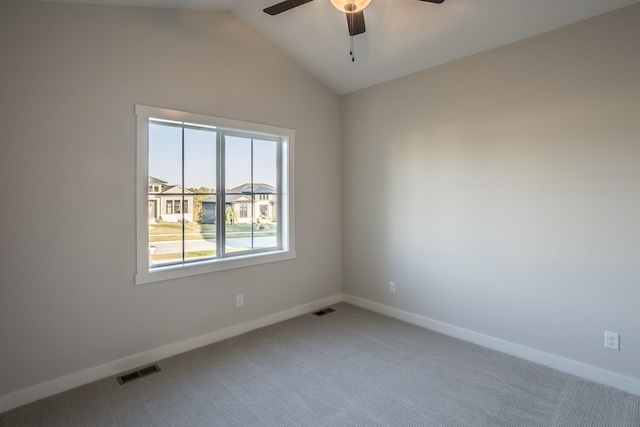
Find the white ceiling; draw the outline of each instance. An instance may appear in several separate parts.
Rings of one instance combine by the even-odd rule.
[[[219,10],[226,10],[274,43],[299,64],[340,95],[422,70],[489,49],[511,43],[638,2],[638,0],[446,0],[441,5],[413,0],[373,0],[365,10],[366,33],[354,37],[355,62],[351,62],[349,55],[349,39],[345,15],[333,7],[329,0],[316,0],[273,17],[262,12],[264,8],[279,2],[279,0],[47,0],[93,4]]]

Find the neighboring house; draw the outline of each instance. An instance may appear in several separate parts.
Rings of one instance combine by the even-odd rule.
[[[165,181],[150,176],[148,186],[148,214],[150,222],[157,222],[161,221],[168,222],[180,222],[184,217],[184,221],[193,222],[193,198],[192,193],[188,190],[184,190],[185,197],[182,196],[183,190],[181,186],[177,185],[170,185]]]
[[[256,184],[252,185],[247,183],[240,186],[226,190],[225,201],[227,216],[231,215],[230,222],[240,224],[247,224],[261,222],[273,222],[277,221],[277,210],[276,205],[277,201],[276,188],[268,184]],[[215,223],[216,215],[216,196],[212,196],[202,200],[203,212],[203,223]],[[232,212],[227,212],[230,207]]]

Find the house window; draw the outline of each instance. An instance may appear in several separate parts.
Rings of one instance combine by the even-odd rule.
[[[138,201],[137,228],[137,266],[136,283],[141,284],[295,258],[293,231],[294,220],[293,215],[292,168],[294,131],[286,129],[184,112],[137,105],[136,110],[138,130],[137,145],[137,197]],[[163,219],[162,226],[150,226],[151,217],[149,201],[152,197],[148,182],[163,180],[163,196],[170,194],[174,199],[166,201],[166,213],[172,215]],[[232,206],[243,199],[249,201],[257,199],[270,200],[273,220],[266,227],[253,227],[256,219],[246,203],[238,205],[238,218]]]

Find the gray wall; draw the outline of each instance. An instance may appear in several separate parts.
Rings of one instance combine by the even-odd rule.
[[[639,299],[640,211],[639,74],[640,6],[634,7],[342,97],[342,136],[339,98],[242,23],[225,13],[84,6],[5,0],[0,5],[0,174],[3,202],[0,211],[0,397],[18,390],[335,295],[344,290],[348,294],[638,379],[640,351],[637,308]],[[135,107],[136,103],[177,109],[296,129],[296,244],[296,260],[134,287],[135,267]],[[603,349],[603,330],[621,332],[622,352]],[[245,294],[245,308],[234,308],[237,293]],[[390,279],[398,284],[394,297],[386,291]]]
[[[0,6],[0,129],[1,135],[0,180],[2,184],[0,288],[0,395],[159,347],[299,306],[341,293],[341,168],[339,98],[268,42],[227,13],[50,4],[19,0],[3,0]],[[295,260],[135,287],[135,107],[137,103],[295,129],[296,245],[298,256]],[[235,309],[235,294],[244,293],[245,307]]]
[[[447,324],[640,380],[640,164],[640,44],[640,4],[342,97],[343,120],[344,292],[348,294]],[[604,330],[620,332],[622,351],[605,350]],[[388,281],[396,281],[397,294],[388,293]]]

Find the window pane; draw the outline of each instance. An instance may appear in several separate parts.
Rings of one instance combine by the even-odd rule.
[[[183,215],[185,219],[185,257],[187,261],[216,256],[216,235],[215,231],[216,211],[215,191],[216,187],[216,146],[217,132],[212,129],[201,129],[185,128],[184,137],[184,177],[185,187]],[[193,206],[193,211],[188,211],[188,205]]]
[[[158,183],[150,179],[150,183],[152,183],[154,192],[162,191],[161,184],[180,184],[182,181],[182,170],[181,166],[182,150],[182,131],[180,127],[166,125],[150,122],[149,127],[148,162],[149,176],[162,181]]]
[[[277,160],[278,146],[276,142],[256,139],[235,137],[227,137],[225,141],[225,154],[226,206],[227,218],[225,230],[225,252],[229,253],[264,248],[272,248],[277,247],[277,225],[276,221],[277,213],[276,197],[277,191]]]
[[[174,205],[175,193],[176,185],[180,186],[182,179],[182,128],[151,122],[149,126],[148,157],[149,185],[151,190],[148,195],[149,215],[148,239],[149,243],[149,265],[154,266],[182,261],[182,230],[180,214],[174,213]]]
[[[185,188],[193,192],[204,193],[214,193],[216,186],[216,145],[217,131],[206,129],[194,129],[186,128],[185,133],[184,158],[185,171],[184,169],[184,178]]]
[[[229,194],[234,193],[241,193],[243,189],[241,186],[250,184],[252,180],[251,161],[252,140],[249,138],[245,138],[233,136],[225,136],[225,186]]]
[[[277,161],[278,145],[276,141],[256,140],[253,141],[253,165],[255,218],[253,246],[254,249],[268,248],[277,247],[277,172]]]
[[[277,143],[274,141],[254,140],[253,145],[253,180],[256,185],[261,184],[265,184],[273,188],[257,188],[256,193],[271,193],[275,190],[277,183]]]
[[[225,188],[226,192],[225,203],[225,253],[253,250],[252,236],[253,210],[253,203],[251,191],[252,183],[251,157],[252,139],[233,136],[225,136]]]

